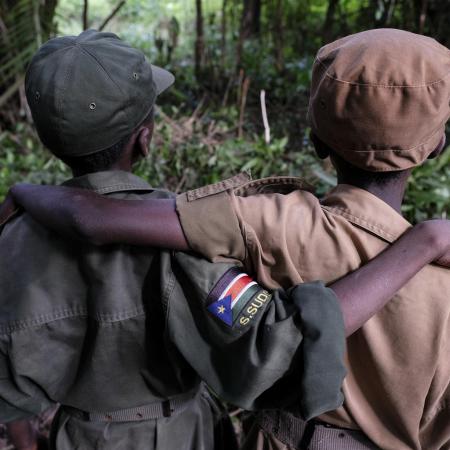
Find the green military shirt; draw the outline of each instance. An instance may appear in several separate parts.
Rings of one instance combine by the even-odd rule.
[[[303,417],[308,418],[339,406],[342,400],[340,387],[344,372],[343,365],[344,337],[341,313],[333,292],[319,283],[304,284],[289,291],[267,292],[233,264],[212,264],[193,256],[122,245],[95,247],[79,242],[70,242],[41,227],[25,214],[8,223],[0,236],[0,421],[6,422],[39,413],[55,402],[63,405],[55,421],[52,439],[57,448],[95,448],[205,449],[213,448],[214,413],[210,398],[201,387],[201,377],[222,398],[248,410],[293,405]],[[168,198],[170,193],[152,188],[141,179],[127,172],[112,171],[86,175],[69,181],[68,185],[82,187],[119,198],[138,199],[149,197]]]

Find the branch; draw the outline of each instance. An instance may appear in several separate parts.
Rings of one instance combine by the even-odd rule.
[[[122,0],[107,17],[100,26],[99,29],[99,31],[103,31],[103,30],[106,26],[115,16],[124,5],[125,5],[126,1],[127,0]]]
[[[247,96],[250,84],[250,78],[246,77],[243,83],[241,96],[240,113],[238,131],[238,138],[242,138],[243,136],[243,126],[245,109],[247,100]]]
[[[266,94],[265,90],[262,90],[260,95],[261,107],[263,122],[265,133],[264,135],[266,144],[270,144],[271,139],[269,122],[268,121],[266,106]]]
[[[16,93],[19,89],[24,80],[24,76],[21,76],[16,79],[15,83],[10,86],[0,97],[0,107],[1,107],[8,101],[10,97]]]
[[[84,0],[83,14],[82,18],[83,22],[83,30],[87,30],[88,26],[88,0]]]

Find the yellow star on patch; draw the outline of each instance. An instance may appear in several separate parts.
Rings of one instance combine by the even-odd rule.
[[[218,313],[223,314],[225,312],[225,308],[224,306],[220,306],[219,308],[218,306]]]

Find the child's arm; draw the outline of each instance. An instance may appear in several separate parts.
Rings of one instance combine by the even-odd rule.
[[[118,242],[139,245],[145,245],[187,250],[189,246],[183,233],[176,210],[175,201],[162,199],[137,201],[108,199],[89,191],[62,187],[23,185],[17,185],[10,190],[13,200],[24,208],[38,221],[54,230],[72,238],[87,239],[94,243],[104,244]],[[427,264],[438,259],[441,264],[450,266],[450,220],[432,220],[418,225],[406,233],[395,243],[363,267],[329,286],[337,294],[343,311],[347,334],[351,334],[390,300],[396,292]],[[9,212],[0,210],[0,224],[3,215]]]
[[[72,188],[57,186],[47,186],[19,184],[11,188],[6,200],[0,207],[0,226],[7,221],[14,214],[18,207],[22,207],[36,220],[45,226],[67,237],[74,239],[85,240],[97,245],[104,245],[114,243],[119,243],[167,248],[184,251],[190,249],[188,245],[176,213],[174,199],[127,200],[109,199],[86,189]]]

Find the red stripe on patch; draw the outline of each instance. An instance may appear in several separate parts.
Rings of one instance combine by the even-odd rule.
[[[247,285],[253,282],[253,280],[250,276],[246,275],[238,277],[237,276],[237,280],[232,282],[231,286],[226,290],[226,292],[221,295],[221,298],[231,295],[232,301],[234,300]]]

